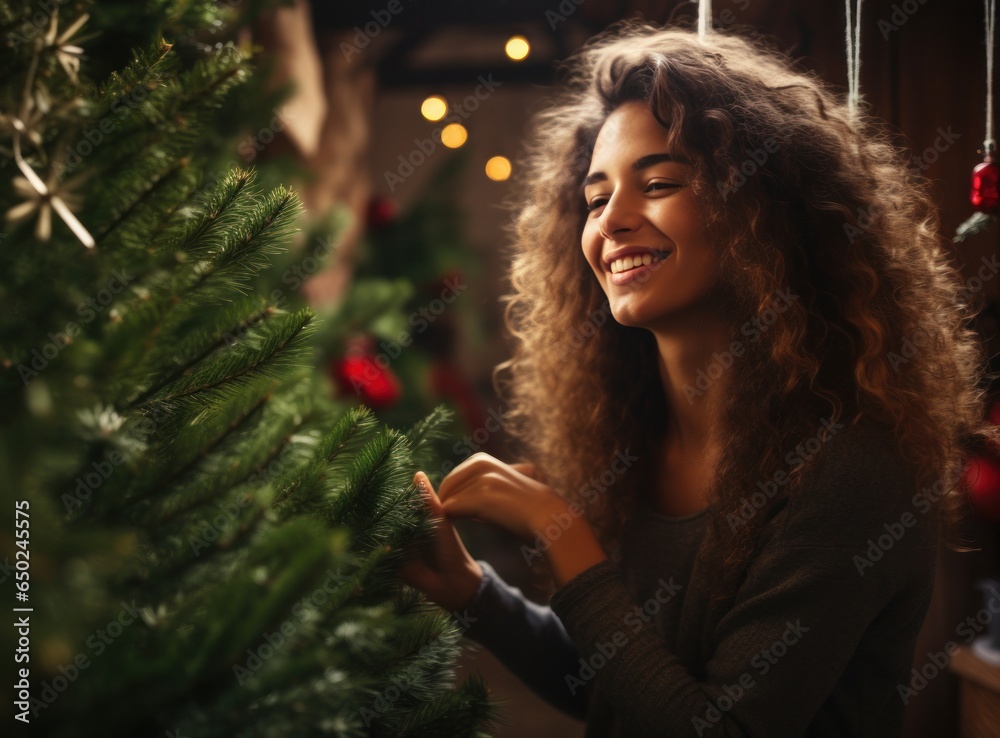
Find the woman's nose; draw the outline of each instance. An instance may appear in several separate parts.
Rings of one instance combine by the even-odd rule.
[[[638,210],[628,198],[620,196],[617,193],[605,204],[599,220],[600,231],[605,238],[612,240],[620,234],[631,232],[637,228],[641,219],[641,215]]]

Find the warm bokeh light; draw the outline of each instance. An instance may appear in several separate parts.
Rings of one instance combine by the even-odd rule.
[[[518,35],[510,38],[506,43],[505,51],[508,57],[515,61],[520,61],[526,58],[530,51],[530,46],[526,38]]]
[[[447,111],[447,102],[442,96],[436,95],[427,97],[422,103],[421,108],[421,113],[426,120],[433,121],[437,121],[443,118]]]
[[[466,142],[468,135],[465,127],[457,123],[453,123],[444,127],[441,133],[441,140],[444,145],[449,148],[458,148]]]
[[[488,177],[495,181],[503,181],[508,179],[511,173],[511,163],[505,156],[494,156],[488,160],[485,166],[485,171]]]

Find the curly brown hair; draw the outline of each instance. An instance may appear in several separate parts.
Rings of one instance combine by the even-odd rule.
[[[714,438],[721,455],[711,485],[710,528],[700,555],[718,563],[721,576],[718,598],[729,596],[754,549],[770,509],[798,490],[809,461],[789,471],[789,483],[757,515],[740,515],[748,491],[783,468],[783,453],[823,431],[819,419],[871,424],[892,432],[905,459],[919,462],[918,486],[934,485],[939,521],[950,531],[964,513],[966,493],[961,473],[971,448],[1000,442],[997,428],[984,420],[988,379],[983,345],[968,324],[975,316],[971,295],[942,246],[937,212],[922,180],[911,171],[883,122],[859,110],[853,116],[835,91],[756,35],[715,32],[702,41],[692,30],[623,20],[592,39],[566,63],[567,81],[553,104],[535,115],[513,203],[511,294],[506,296],[505,323],[516,342],[513,357],[494,369],[494,384],[507,403],[508,429],[558,494],[582,506],[609,556],[619,560],[622,525],[654,471],[650,463],[637,463],[612,485],[596,484],[619,451],[649,461],[666,430],[667,402],[657,370],[657,346],[650,331],[618,324],[580,246],[587,209],[580,191],[598,132],[609,113],[624,101],[643,100],[667,131],[669,149],[685,153],[694,165],[692,183],[718,254],[735,340],[748,320],[767,319],[767,327],[732,367]],[[780,313],[769,309],[782,288],[800,296]]]

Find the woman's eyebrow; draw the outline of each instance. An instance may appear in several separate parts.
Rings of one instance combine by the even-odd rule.
[[[643,156],[636,160],[631,166],[632,171],[639,171],[659,163],[672,161],[684,164],[690,164],[690,161],[684,156],[662,152]],[[606,174],[598,171],[588,174],[583,181],[580,189],[584,189],[591,184],[599,181],[603,181],[607,179]]]

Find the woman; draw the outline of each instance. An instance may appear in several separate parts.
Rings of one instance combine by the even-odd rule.
[[[962,501],[961,470],[972,443],[998,441],[983,419],[983,349],[966,325],[971,297],[941,246],[934,206],[876,120],[851,115],[835,92],[756,40],[624,22],[591,41],[573,60],[571,81],[556,103],[537,117],[520,189],[508,324],[519,343],[509,369],[509,430],[524,441],[527,463],[511,464],[477,453],[444,477],[435,493],[423,471],[415,479],[439,524],[434,544],[403,569],[403,579],[471,623],[466,634],[484,644],[550,703],[587,720],[587,736],[899,736],[916,640],[930,602],[939,529],[956,519]],[[489,521],[532,543],[527,558],[545,556],[556,588],[547,609],[527,601],[485,562],[471,559],[448,520],[464,516]]]

